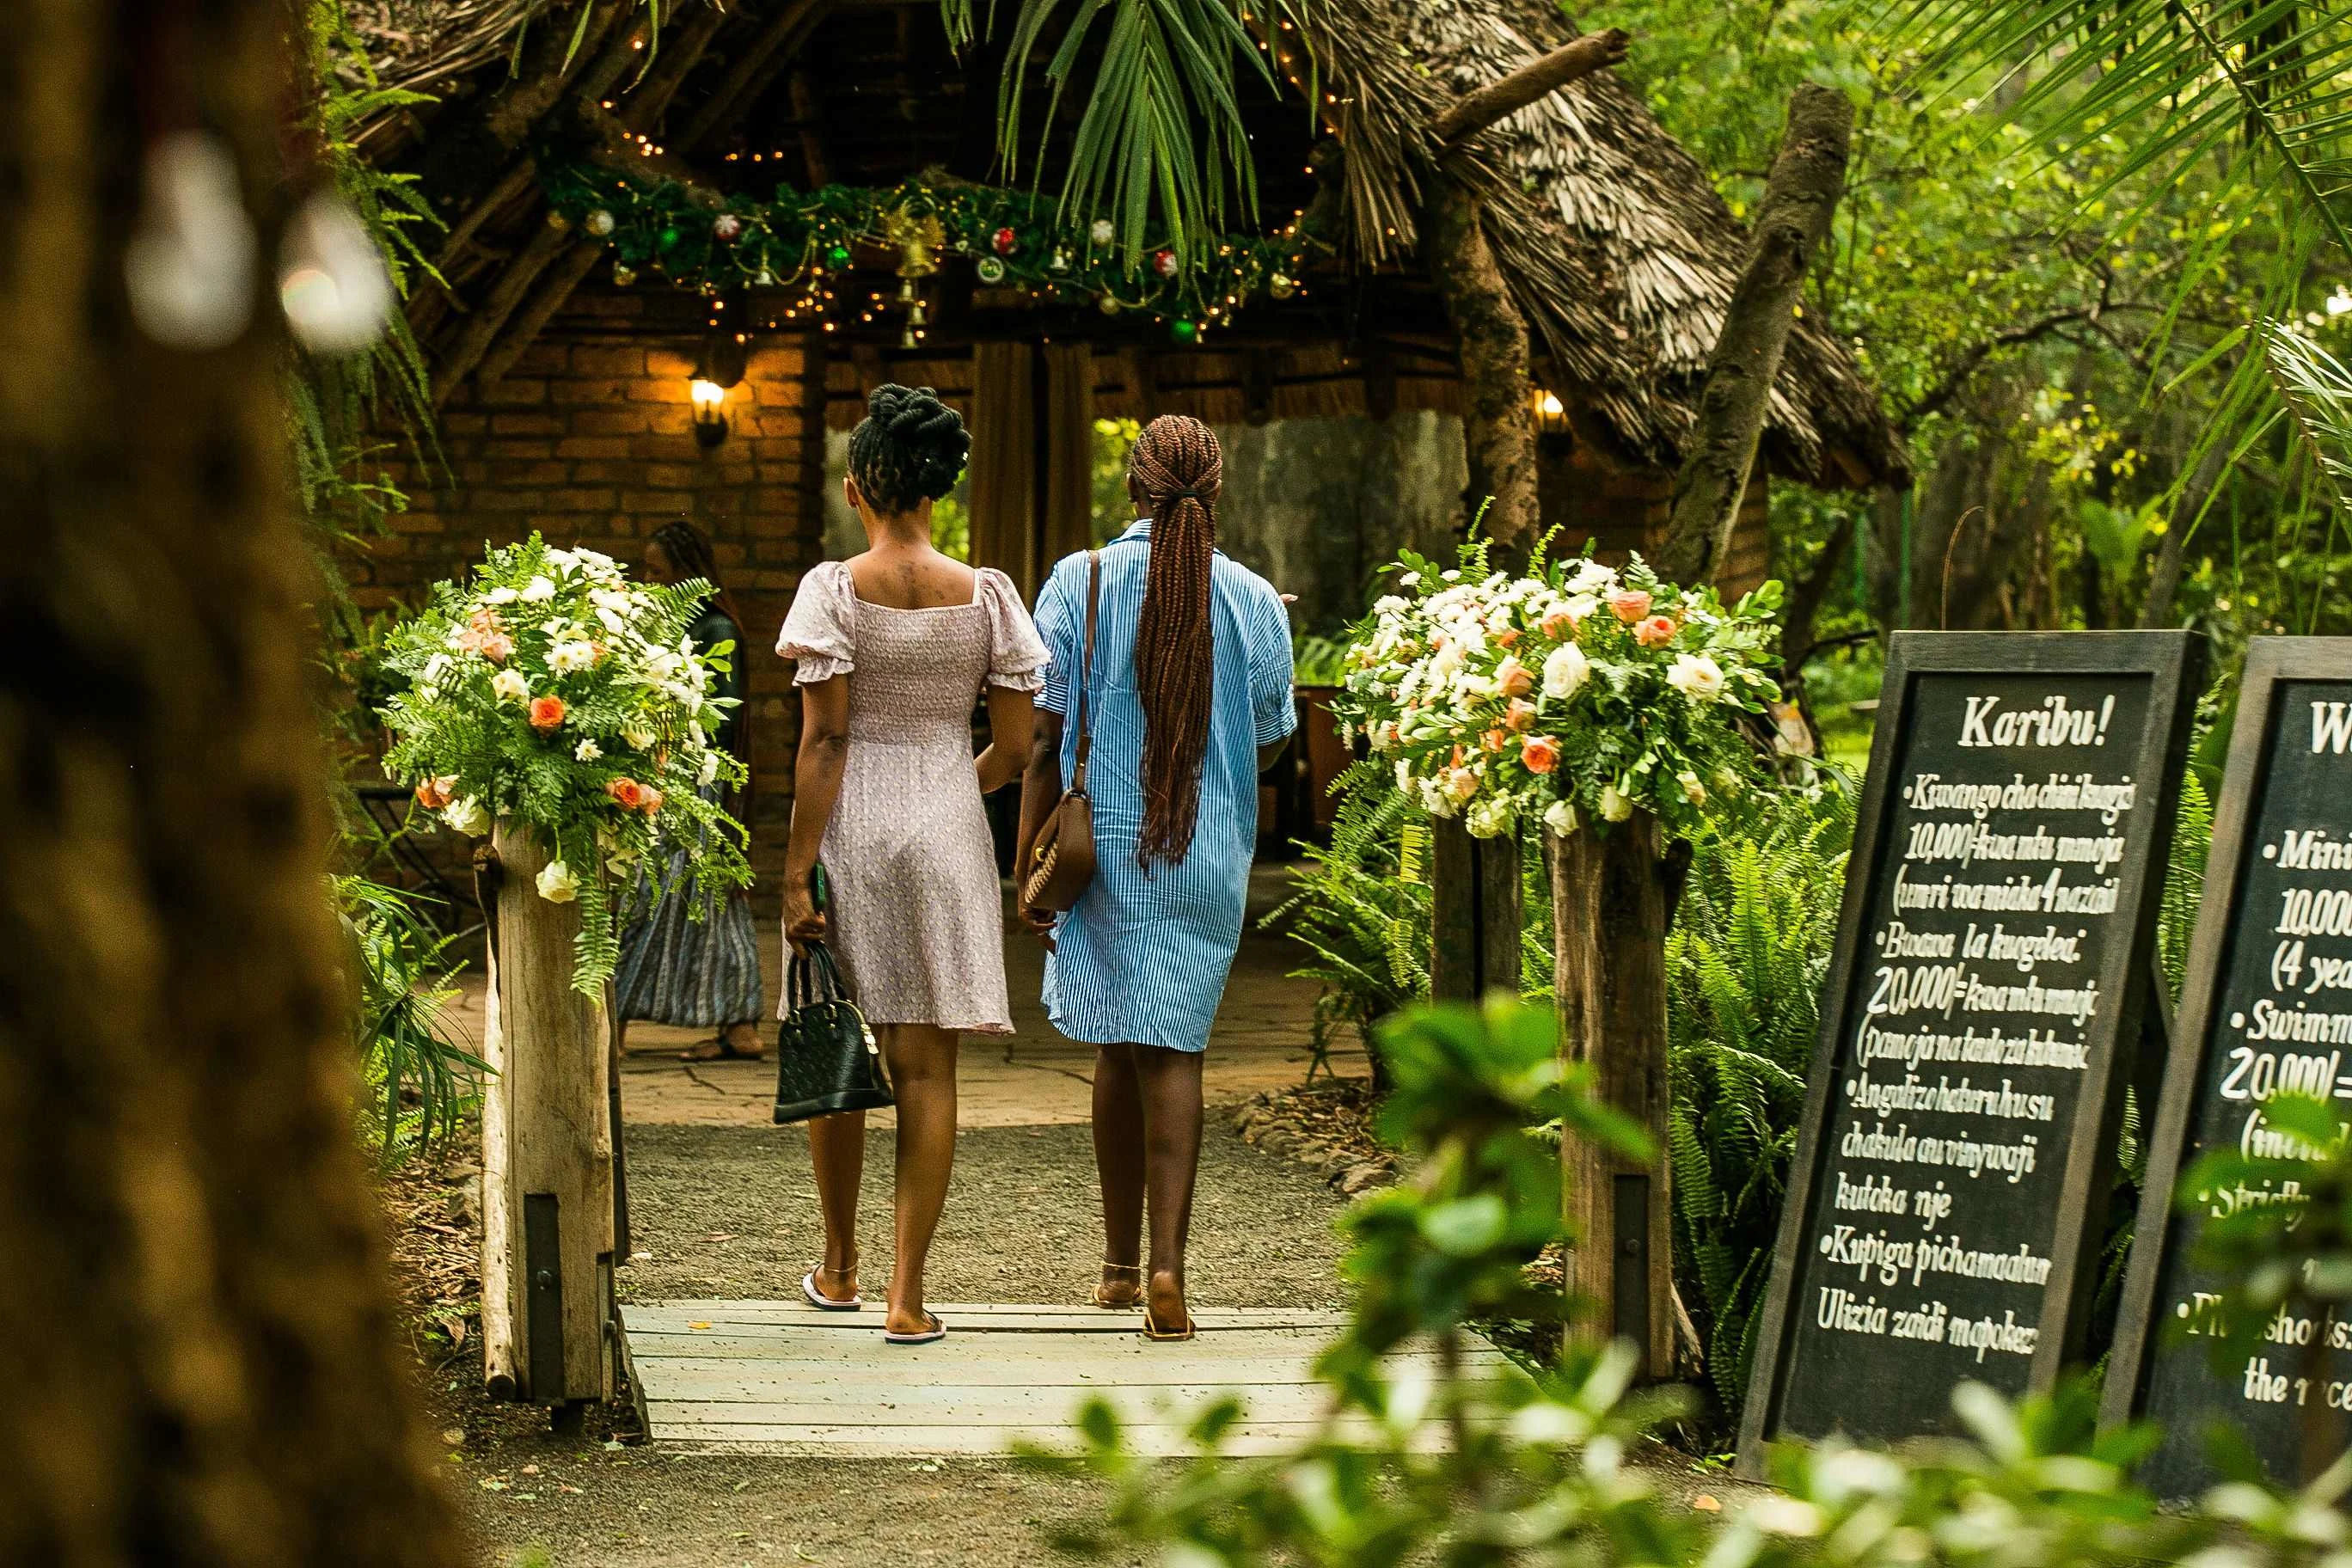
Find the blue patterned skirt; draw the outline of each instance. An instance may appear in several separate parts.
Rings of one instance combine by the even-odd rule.
[[[628,913],[614,983],[620,1018],[683,1026],[718,1028],[742,1022],[761,1023],[766,1017],[759,945],[748,898],[740,891],[703,902],[700,919],[694,919],[694,900],[684,852],[672,856],[658,883],[644,865],[624,907]]]

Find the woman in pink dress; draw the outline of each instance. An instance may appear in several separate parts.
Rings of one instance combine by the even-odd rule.
[[[884,1333],[894,1343],[926,1343],[947,1331],[923,1302],[924,1261],[945,1202],[957,1135],[956,1056],[960,1033],[1010,1034],[998,873],[982,796],[1019,778],[1031,743],[1034,693],[1043,685],[1047,655],[1013,584],[1001,572],[967,567],[931,546],[931,508],[961,475],[971,443],[961,418],[929,389],[880,386],[851,440],[845,494],[870,540],[866,553],[814,567],[803,579],[779,639],[778,653],[795,661],[803,712],[786,870],[785,931],[793,944],[825,936],[881,1047],[897,1100],[895,1258]],[[863,1112],[817,1118],[809,1128],[825,1239],[824,1262],[803,1279],[804,1296],[821,1309],[859,1307],[856,1218],[866,1139]],[[975,760],[971,742],[971,710],[985,691],[992,742]],[[814,909],[810,875],[821,859],[831,887],[829,910]]]

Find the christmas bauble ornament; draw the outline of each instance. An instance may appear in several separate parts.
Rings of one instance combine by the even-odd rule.
[[[975,272],[978,279],[982,284],[994,285],[1002,282],[1007,274],[1004,262],[997,257],[987,256],[978,258],[975,264]]]
[[[1109,219],[1099,218],[1093,221],[1089,228],[1089,237],[1092,244],[1097,247],[1108,247],[1116,239],[1116,227]]]
[[[712,230],[715,238],[723,244],[733,244],[740,238],[743,228],[742,219],[730,213],[721,213],[713,222]]]
[[[1198,323],[1191,320],[1179,318],[1169,322],[1171,340],[1180,343],[1191,344],[1197,340],[1199,330]]]
[[[1164,248],[1156,251],[1152,258],[1152,267],[1163,278],[1173,277],[1179,269],[1180,262],[1177,253],[1171,248]]]
[[[847,244],[835,243],[826,252],[828,265],[840,269],[849,266],[853,258],[853,251]]]
[[[1012,255],[1019,247],[1019,237],[1015,230],[1008,226],[996,228],[991,237],[992,247],[1000,257]]]
[[[546,216],[546,221],[549,227],[558,232],[565,232],[571,226],[571,219],[560,210],[551,208]]]
[[[1109,316],[1118,314],[1121,308],[1120,302],[1115,296],[1106,293],[1097,298],[1097,306],[1102,314]]]
[[[585,217],[583,226],[592,236],[602,238],[612,235],[616,226],[614,215],[607,209],[598,208],[591,211]]]
[[[681,237],[680,230],[674,224],[666,226],[659,231],[657,241],[659,247],[665,250],[676,247]]]
[[[1276,300],[1286,300],[1296,293],[1297,285],[1295,279],[1281,271],[1271,275],[1268,283],[1269,291]]]
[[[1065,273],[1069,269],[1070,262],[1067,253],[1064,249],[1057,247],[1051,254],[1048,264],[1050,270],[1055,273]]]
[[[637,275],[635,268],[625,263],[615,263],[611,276],[615,286],[626,288],[635,281]]]

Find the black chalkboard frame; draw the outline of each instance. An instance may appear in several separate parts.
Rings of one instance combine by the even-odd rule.
[[[2252,844],[2249,833],[2260,817],[2282,683],[2302,680],[2352,680],[2352,637],[2280,637],[2251,638],[2216,810],[2205,879],[2150,1140],[2141,1215],[2127,1265],[2102,1397],[2101,1425],[2111,1428],[2135,1419],[2144,1406],[2147,1376],[2157,1341],[2158,1297],[2172,1226],[2144,1223],[2152,1212],[2169,1221],[2169,1195],[2179,1182],[2200,1084],[2207,1068],[2213,1016],[2227,977],[2221,972],[2231,928],[2239,915]]]
[[[2043,1323],[2062,1323],[2063,1332],[2039,1336],[2028,1387],[2047,1391],[2079,1351],[2087,1324],[2109,1188],[2108,1154],[2120,1131],[2124,1095],[2138,1064],[2118,1061],[2119,1047],[2140,1050],[2162,884],[2149,870],[2166,864],[2202,662],[2203,643],[2182,631],[1998,632],[1897,631],[1891,636],[1871,757],[1858,811],[1832,963],[1823,981],[1820,1026],[1769,1285],[1762,1305],[1738,1447],[1738,1474],[1761,1480],[1767,1447],[1778,1436],[1793,1269],[1803,1246],[1804,1224],[1824,1160],[1822,1134],[1836,1079],[1840,1044],[1851,1034],[1855,967],[1864,956],[1872,889],[1889,857],[1890,795],[1914,719],[1917,677],[1931,675],[2111,675],[2150,678],[2149,707],[2132,776],[2159,782],[2150,804],[2156,826],[2121,868],[2120,902],[2134,911],[2131,940],[2111,949],[2100,976],[2102,990],[2126,1000],[2097,1029],[2094,1066],[2086,1072],[2068,1152]]]

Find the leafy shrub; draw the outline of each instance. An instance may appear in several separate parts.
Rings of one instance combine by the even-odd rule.
[[[414,908],[411,895],[355,877],[337,877],[331,886],[351,951],[358,1007],[353,1034],[362,1058],[363,1078],[374,1104],[368,1127],[388,1163],[428,1149],[453,1132],[478,1095],[480,1075],[488,1071],[488,1065],[460,1044],[445,1011],[461,965],[446,951],[455,939],[436,933]]]

